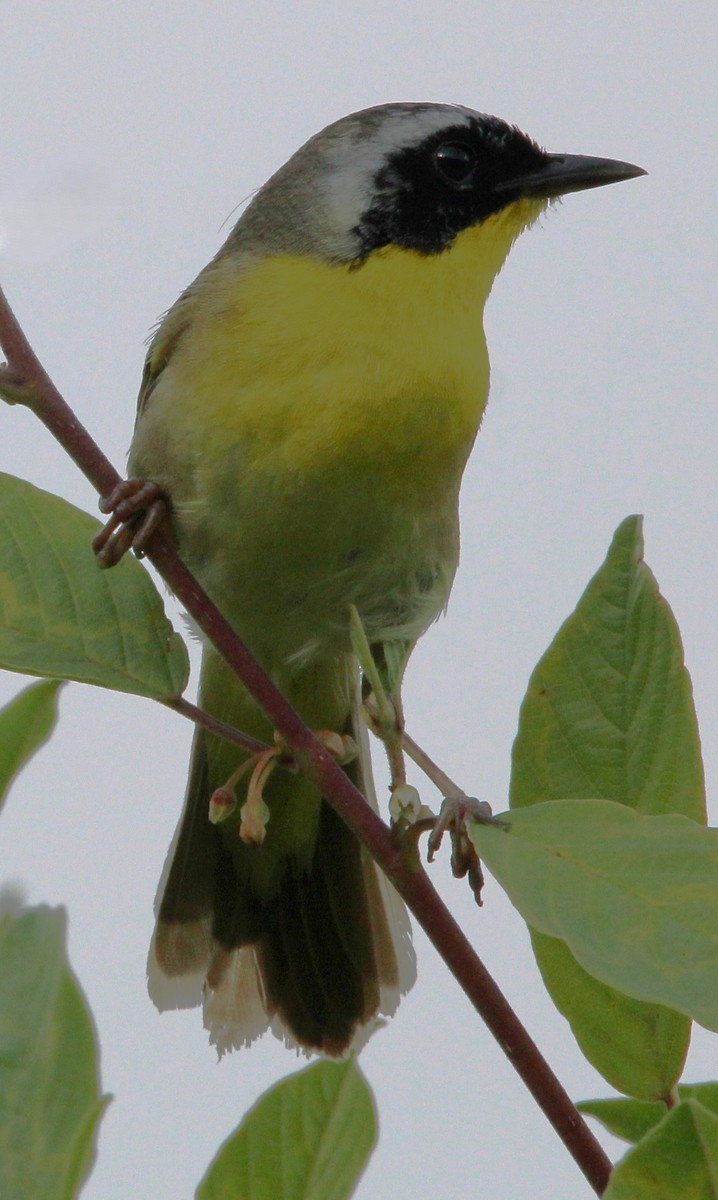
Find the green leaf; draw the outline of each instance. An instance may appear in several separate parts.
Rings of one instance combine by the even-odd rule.
[[[608,1131],[618,1137],[631,1142],[637,1142],[659,1123],[666,1116],[666,1106],[662,1103],[620,1098],[581,1101],[576,1106],[579,1111],[592,1116],[600,1121]],[[711,1082],[692,1085],[679,1085],[677,1090],[680,1100],[693,1098],[699,1101],[703,1106],[718,1116],[718,1084]]]
[[[63,681],[44,680],[27,687],[0,711],[0,809],[8,788],[13,778],[48,738],[56,721],[57,711],[57,693]]]
[[[614,1167],[603,1200],[718,1200],[718,1118],[693,1098],[679,1104],[635,1147]]]
[[[707,829],[680,815],[644,816],[620,804],[602,800],[551,801],[510,814],[510,831],[473,823],[469,831],[480,856],[501,883],[527,922],[543,933],[564,940],[580,964],[592,976],[630,996],[666,1005],[694,1018],[711,1029],[718,1030],[718,830]]]
[[[691,1023],[684,1015],[662,1005],[633,999],[593,977],[577,962],[565,942],[530,929],[531,938],[539,969],[556,1007],[568,1020],[584,1055],[613,1087],[643,1101],[659,1100],[670,1094],[683,1068],[689,1043]]]
[[[698,821],[705,821],[705,786],[691,685],[684,663],[680,635],[673,615],[644,561],[641,518],[628,517],[616,531],[606,559],[534,671],[523,705],[512,757],[511,806],[519,809],[548,799],[608,798],[647,813],[679,812]],[[566,1016],[585,1055],[613,1086],[640,1098],[652,1099],[668,1095],[682,1071],[690,1035],[690,1021],[662,1006],[637,1001],[591,979],[564,945],[532,930],[532,944],[545,984],[560,1011]]]
[[[166,700],[182,693],[188,674],[187,654],[183,643],[166,618],[162,601],[146,570],[128,554],[118,566],[104,572],[97,567],[90,544],[101,526],[95,519],[61,499],[22,480],[0,473],[0,666],[33,675],[69,679]]]
[[[40,906],[15,916],[5,915],[0,921],[0,1195],[5,1200],[71,1200],[78,1195],[94,1161],[97,1125],[109,1098],[100,1095],[95,1034],[88,1008],[65,955],[65,910]]]
[[[615,1136],[635,1144],[660,1123],[666,1115],[667,1109],[665,1103],[622,1098],[612,1098],[578,1102],[576,1106],[580,1112],[592,1116],[601,1122],[607,1130]]]
[[[718,1082],[702,1082],[697,1084],[679,1084],[677,1089],[680,1099],[696,1099],[703,1106],[718,1116]]]
[[[351,1196],[376,1141],[376,1119],[372,1094],[354,1058],[342,1063],[322,1061],[284,1080],[264,1094],[222,1146],[197,1191],[196,1200],[338,1200]]]
[[[634,515],[618,526],[606,559],[534,671],[521,709],[519,730],[512,752],[511,808],[522,808],[548,799],[608,798],[646,813],[680,812],[698,822],[705,822],[705,786],[695,710],[678,627],[652,573],[643,561],[642,520]]]

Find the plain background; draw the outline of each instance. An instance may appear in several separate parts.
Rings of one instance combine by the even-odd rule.
[[[43,361],[77,412],[121,470],[130,439],[145,338],[152,324],[220,245],[222,221],[309,135],[347,111],[390,100],[452,100],[514,121],[550,149],[626,158],[648,168],[650,177],[569,198],[517,244],[488,304],[487,329],[493,365],[492,398],[463,486],[463,561],[447,617],[426,635],[411,665],[404,692],[410,730],[469,791],[504,809],[518,709],[531,669],[601,561],[616,524],[631,511],[645,513],[646,556],[680,622],[703,735],[709,795],[715,792],[717,760],[716,547],[716,12],[714,4],[622,3],[487,4],[438,0],[232,3],[141,3],[5,1],[0,22],[2,283]],[[145,993],[144,973],[155,886],[181,805],[191,730],[185,723],[144,701],[73,685],[64,690],[57,736],[19,779],[0,822],[0,881],[21,880],[30,899],[68,906],[70,954],[95,1015],[102,1043],[102,1086],[116,1096],[102,1124],[98,1164],[84,1194],[90,1200],[190,1198],[216,1148],[263,1089],[301,1063],[271,1039],[217,1064],[196,1011],[158,1016]],[[361,1058],[381,1113],[381,1142],[357,1193],[364,1200],[532,1196],[538,1200],[577,1200],[592,1192],[424,938],[416,934],[421,979],[389,1029],[379,1032]],[[523,925],[490,881],[482,911],[450,876],[445,855],[431,874],[573,1097],[608,1094],[542,992]],[[27,411],[1,408],[0,465],[95,512],[92,490]],[[718,1068],[715,1040],[697,1032],[686,1078],[711,1078]],[[24,681],[2,674],[0,700],[9,699]]]

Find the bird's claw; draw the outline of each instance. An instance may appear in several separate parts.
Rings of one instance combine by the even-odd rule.
[[[93,542],[93,549],[99,566],[106,568],[115,566],[131,548],[138,557],[143,557],[152,536],[167,515],[169,505],[166,495],[156,483],[139,479],[127,479],[118,484],[109,495],[101,499],[99,505],[100,511],[111,516]]]
[[[444,835],[448,830],[452,845],[451,858],[452,872],[455,878],[467,878],[478,906],[482,904],[481,894],[484,882],[480,860],[465,826],[469,820],[506,827],[506,822],[494,817],[487,802],[462,794],[445,798],[428,840],[428,861],[432,862],[441,845]]]

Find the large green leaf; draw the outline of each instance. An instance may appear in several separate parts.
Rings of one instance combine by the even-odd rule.
[[[693,1098],[678,1105],[640,1142],[615,1167],[604,1195],[604,1200],[718,1200],[718,1117]]]
[[[65,911],[41,906],[17,915],[0,917],[0,1196],[5,1200],[74,1200],[94,1162],[96,1129],[108,1098],[101,1098],[95,1033],[86,1003],[65,956]]]
[[[48,738],[56,721],[57,709],[57,693],[63,682],[56,680],[44,680],[27,687],[0,711],[0,808],[12,779],[35,752]]]
[[[90,545],[101,525],[95,519],[61,499],[12,476],[0,473],[0,667],[53,678],[66,678],[166,700],[180,694],[186,685],[188,669],[185,646],[166,618],[162,601],[146,570],[129,554],[114,570],[99,570]]]
[[[197,1200],[328,1200],[343,1200],[352,1195],[376,1140],[376,1117],[371,1092],[354,1058],[342,1063],[319,1062],[277,1084],[261,1097],[221,1148],[197,1191]]]
[[[539,968],[556,1007],[568,1020],[585,1056],[613,1087],[646,1102],[654,1101],[669,1095],[682,1071],[689,1043],[691,1022],[687,1017],[663,1005],[638,1000],[619,992],[591,975],[578,963],[565,942],[530,929],[531,939]]]
[[[666,1104],[658,1102],[650,1102],[621,1098],[610,1098],[581,1101],[577,1105],[578,1110],[599,1120],[605,1128],[616,1136],[631,1142],[638,1142],[666,1116]],[[707,1082],[690,1085],[678,1085],[677,1092],[681,1100],[694,1098],[718,1117],[718,1083]]]
[[[588,974],[630,996],[669,1006],[718,1031],[718,830],[705,828],[680,815],[645,816],[625,806],[604,800],[550,801],[510,814],[510,831],[474,823],[469,830],[477,850],[528,923],[541,932],[564,940]]]
[[[631,516],[618,527],[605,561],[535,669],[522,708],[512,757],[511,806],[519,809],[548,799],[608,798],[647,813],[680,812],[698,821],[705,821],[705,789],[696,718],[678,627],[643,558],[641,518]],[[592,978],[578,964],[566,946],[532,930],[532,942],[542,977],[559,1010],[566,1016],[585,1055],[614,1087],[640,1098],[652,1099],[668,1095],[680,1074],[691,1034],[688,1019],[665,1008],[626,997]]]
[[[642,521],[633,515],[619,525],[604,562],[535,669],[521,709],[519,730],[512,752],[511,808],[522,808],[548,799],[599,798],[610,799],[647,813],[680,812],[696,821],[705,822],[705,784],[691,684],[685,667],[679,630],[670,608],[643,558]]]

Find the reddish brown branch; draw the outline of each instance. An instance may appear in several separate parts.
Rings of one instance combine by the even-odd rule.
[[[352,831],[359,837],[391,880],[493,1034],[598,1195],[604,1193],[612,1165],[428,879],[416,856],[403,848],[268,677],[178,557],[168,537],[159,529],[152,537],[147,556],[186,609],[249,690],[302,768],[312,777]],[[0,289],[0,342],[9,364],[0,375],[0,390],[12,402],[22,402],[33,410],[100,493],[106,496],[121,479],[72,412],[38,361]],[[191,706],[179,699],[172,706],[189,715]]]
[[[261,754],[269,748],[267,744],[244,733],[216,718],[211,714],[189,702],[183,696],[164,702],[165,706],[180,714],[214,734],[238,745],[252,754]]]

